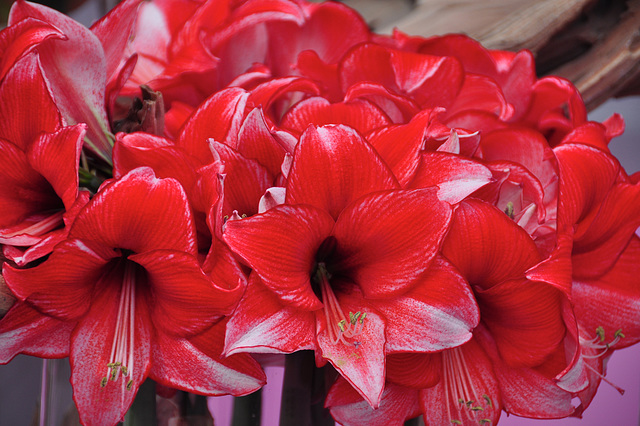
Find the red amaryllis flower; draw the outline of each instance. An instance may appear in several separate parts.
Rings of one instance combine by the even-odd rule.
[[[243,394],[254,391],[262,385],[264,376],[258,366],[249,357],[220,359],[223,323],[212,326],[233,309],[242,291],[242,287],[222,288],[215,285],[204,273],[198,264],[194,225],[184,190],[173,179],[157,179],[149,169],[136,169],[117,181],[106,183],[92,200],[78,215],[67,239],[58,245],[47,260],[34,268],[18,269],[4,265],[3,274],[11,291],[21,300],[48,317],[76,325],[71,334],[70,353],[74,397],[83,422],[113,424],[120,420],[132,402],[138,387],[147,376],[165,385],[211,395],[226,393]],[[188,340],[204,332],[208,334],[196,345]],[[218,353],[204,353],[217,348]]]
[[[0,195],[0,205],[2,212],[0,219],[0,243],[5,244],[3,251],[6,257],[22,265],[48,254],[56,243],[64,239],[70,223],[77,212],[88,200],[88,194],[78,189],[78,166],[83,139],[86,133],[86,125],[64,126],[42,72],[39,57],[36,53],[28,53],[9,68],[0,85]],[[40,106],[35,109],[31,108],[34,103]]]
[[[417,415],[415,406],[418,402],[428,424],[457,424],[472,425],[497,423],[501,410],[528,417],[551,418],[568,416],[572,413],[571,394],[557,386],[554,379],[568,364],[564,348],[566,303],[562,292],[546,283],[526,279],[526,273],[542,260],[532,239],[505,214],[489,204],[476,200],[467,200],[460,203],[442,251],[471,285],[480,308],[480,323],[473,331],[473,338],[463,345],[433,354],[393,354],[387,358],[387,379],[390,384],[378,411],[366,410],[363,403],[349,395],[343,384],[336,383],[327,400],[338,419],[346,424],[358,424],[358,413],[365,415],[375,424],[382,424],[394,417],[407,418]]]
[[[438,199],[436,189],[400,190],[391,172],[365,141],[353,130],[340,125],[308,129],[297,146],[287,184],[285,203],[247,219],[227,221],[224,238],[231,248],[246,260],[253,269],[247,292],[228,325],[226,352],[292,352],[303,349],[314,349],[319,363],[325,358],[353,385],[372,406],[378,405],[384,386],[385,354],[391,352],[434,351],[466,342],[477,320],[477,310],[466,285],[457,275],[447,273],[451,266],[436,255],[448,226],[452,210],[449,204]]]

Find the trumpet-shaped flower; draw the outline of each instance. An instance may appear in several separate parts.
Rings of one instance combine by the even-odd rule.
[[[18,269],[4,265],[3,274],[9,287],[22,303],[26,303],[48,317],[74,325],[69,349],[75,400],[83,422],[114,424],[120,420],[132,402],[138,387],[147,376],[172,387],[213,395],[226,393],[243,394],[254,391],[263,384],[263,373],[247,355],[220,359],[222,318],[231,312],[242,292],[241,284],[228,288],[220,288],[203,272],[196,257],[197,251],[194,225],[184,190],[174,179],[157,179],[149,169],[135,169],[120,180],[106,183],[91,201],[78,215],[66,240],[57,245],[48,259],[34,268]],[[200,334],[198,346],[188,340]]]

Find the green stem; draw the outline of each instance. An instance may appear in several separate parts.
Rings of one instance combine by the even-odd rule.
[[[262,391],[259,390],[251,394],[241,397],[234,398],[234,404],[232,420],[232,426],[261,426],[261,407]]]
[[[325,399],[331,385],[336,379],[338,374],[329,364],[321,368],[314,368],[314,371],[312,387],[313,390],[311,404],[311,410],[312,426],[334,426],[335,423],[328,409],[324,407]]]
[[[156,399],[155,382],[148,378],[139,388],[133,403],[125,416],[124,423],[123,421],[124,426],[138,426],[153,425],[157,424],[156,411]]]
[[[313,376],[315,367],[314,353],[311,351],[301,351],[287,355],[285,359],[285,368],[280,416],[280,426],[288,426],[311,425],[311,409]]]

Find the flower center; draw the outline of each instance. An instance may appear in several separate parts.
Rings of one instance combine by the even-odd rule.
[[[328,333],[330,338],[334,344],[340,342],[344,344],[357,347],[361,342],[355,340],[355,337],[362,333],[365,319],[367,314],[359,311],[355,313],[349,312],[347,317],[344,313],[332,288],[329,281],[331,277],[324,262],[318,262],[314,278],[315,283],[319,286],[323,305],[323,310],[325,315]]]
[[[465,359],[464,354],[459,348],[453,348],[442,352],[443,375],[442,375],[445,391],[447,415],[450,420],[451,424],[458,425],[463,424],[463,419],[477,422],[480,425],[490,425],[492,420],[485,418],[481,415],[485,409],[493,408],[492,401],[489,396],[485,394],[479,395],[475,387]]]
[[[133,369],[133,365],[135,325],[135,295],[136,291],[135,280],[136,267],[134,263],[124,259],[124,268],[123,283],[120,295],[115,331],[109,361],[107,364],[107,374],[102,379],[100,384],[103,388],[108,384],[109,380],[116,381],[121,374],[124,377],[132,377]],[[126,383],[126,389],[131,391],[133,384],[133,380],[129,379]]]

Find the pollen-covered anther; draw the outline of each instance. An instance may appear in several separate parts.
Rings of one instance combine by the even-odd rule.
[[[447,414],[452,424],[463,424],[469,421],[481,425],[486,425],[491,423],[490,419],[480,417],[484,412],[493,408],[492,399],[486,394],[479,395],[474,384],[463,353],[459,348],[454,348],[443,352],[443,384],[447,396],[446,401]]]
[[[504,212],[510,219],[514,219],[514,206],[513,202],[509,201],[507,204],[505,209]]]
[[[589,355],[583,355],[583,358],[591,359],[600,357],[607,353],[609,349],[617,344],[621,339],[625,337],[620,328],[614,334],[614,338],[610,342],[606,342],[606,337],[604,328],[600,326],[596,328],[596,336],[591,340],[581,339],[581,346],[588,348],[599,352]]]
[[[625,337],[621,329],[614,332],[614,338],[610,342],[606,342],[606,337],[604,328],[600,326],[596,328],[595,336],[592,340],[587,340],[580,336],[580,343],[583,348],[582,358],[586,361],[603,357],[614,346],[622,339]],[[584,362],[584,366],[596,375],[600,377],[600,379],[611,386],[622,395],[626,391],[609,380],[599,371],[587,362]],[[591,350],[595,353],[591,354],[584,353],[585,350]]]

